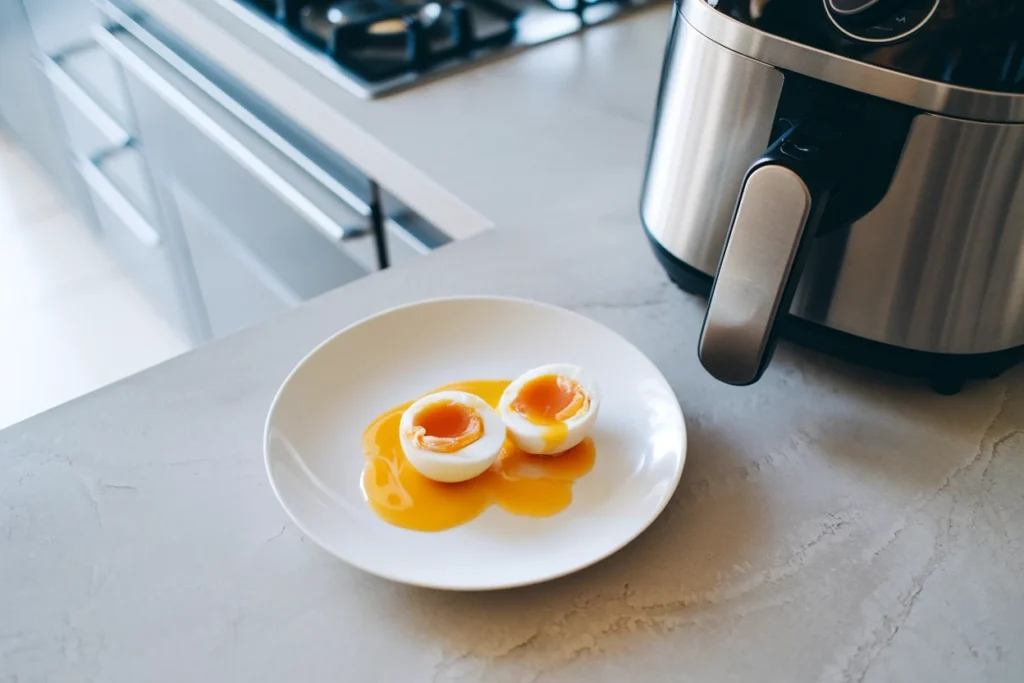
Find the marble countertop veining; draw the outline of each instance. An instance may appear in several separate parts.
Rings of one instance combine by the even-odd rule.
[[[360,129],[361,143],[338,133],[328,144],[352,146],[434,214],[498,225],[405,266],[355,282],[263,324],[185,355],[0,432],[0,681],[406,681],[925,681],[1021,681],[1024,677],[1024,376],[1019,370],[951,397],[785,345],[761,382],[749,388],[726,387],[707,377],[695,358],[702,302],[673,288],[651,255],[639,225],[636,204],[665,28],[665,10],[657,10],[378,102],[352,102],[334,111]],[[288,371],[312,346],[346,324],[390,306],[426,297],[466,293],[515,295],[553,302],[586,314],[622,333],[650,356],[673,384],[687,417],[690,445],[684,478],[670,506],[648,532],[610,559],[570,577],[529,588],[482,594],[444,593],[396,585],[350,568],[319,549],[289,523],[267,484],[261,453],[262,426],[271,398]],[[405,105],[425,113],[431,135],[388,132]],[[215,14],[210,0],[187,0],[194,12]],[[366,152],[368,141],[389,151],[383,159]]]

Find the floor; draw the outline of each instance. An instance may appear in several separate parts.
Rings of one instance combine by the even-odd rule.
[[[9,138],[0,131],[0,429],[179,354],[191,347],[185,337],[163,320],[90,235],[90,231]]]

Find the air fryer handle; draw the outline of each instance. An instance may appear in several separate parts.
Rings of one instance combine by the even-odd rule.
[[[778,334],[778,318],[788,312],[805,258],[835,181],[835,170],[841,163],[836,136],[798,125],[781,138],[752,165],[744,179],[709,301],[699,345],[699,357],[705,368],[720,381],[735,385],[750,385],[761,377],[772,357]]]

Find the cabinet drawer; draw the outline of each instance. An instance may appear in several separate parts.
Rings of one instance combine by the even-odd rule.
[[[182,227],[188,245],[194,271],[201,288],[201,295],[213,337],[218,338],[232,333],[266,319],[298,303],[295,294],[280,284],[275,276],[259,261],[253,257],[245,245],[238,242],[229,230],[180,184],[174,183],[168,189],[179,214]]]
[[[149,36],[146,43],[125,31],[115,30],[97,34],[101,44],[121,65],[136,116],[140,143],[153,170],[165,221],[181,226],[211,330],[216,337],[231,332],[365,275],[367,270],[345,252],[342,242],[354,239],[371,241],[368,221],[315,176],[318,168],[269,132],[257,128],[234,101]]]
[[[39,56],[42,71],[52,86],[65,131],[67,146],[75,157],[97,160],[103,159],[105,175],[155,224],[157,216],[149,185],[149,177],[142,157],[129,147],[133,138],[125,87],[116,64],[98,45],[92,44],[57,58]],[[94,87],[102,82],[103,88]]]
[[[140,150],[132,144],[115,153],[100,158],[99,164],[104,174],[116,187],[144,216],[162,236],[162,226],[159,222],[155,199],[151,195],[151,180],[148,168]]]
[[[124,144],[130,137],[127,108],[123,103],[119,107],[113,103],[121,97],[99,89],[81,81],[69,72],[67,66],[87,53],[95,53],[96,47],[84,49],[66,57],[53,57],[43,54],[38,55],[41,70],[53,88],[67,129],[69,144],[73,151],[87,156],[107,147]],[[107,83],[107,90],[116,90],[117,74],[114,70],[113,80]],[[108,59],[106,64],[116,68]],[[100,51],[98,56],[106,58]]]
[[[306,300],[366,274],[366,270],[322,234],[291,206],[284,202],[257,177],[250,173],[170,110],[135,89],[134,81],[131,90],[147,113],[143,120],[147,149],[159,174],[160,182],[176,188],[171,194],[180,197],[182,187],[193,202],[202,206],[207,215],[212,216],[233,241],[277,280],[282,291],[289,291],[295,303]],[[344,217],[347,224],[356,224],[363,219],[353,214]],[[178,208],[178,214],[183,223],[190,214]],[[187,236],[192,226],[183,225],[183,229]],[[195,249],[189,239],[190,252]],[[332,217],[341,218],[336,210]]]
[[[80,158],[75,163],[75,168],[87,191],[98,225],[103,245],[155,307],[169,322],[190,337],[195,338],[194,323],[188,314],[174,258],[160,234],[150,222],[117,188],[105,175],[101,168],[89,160]]]
[[[131,112],[123,82],[116,64],[90,37],[90,42],[84,43],[76,49],[55,56],[53,60],[74,83],[97,105],[130,133],[131,125]]]
[[[130,110],[115,62],[95,43],[91,28],[103,20],[103,16],[92,2],[77,0],[24,0],[24,5],[35,39],[43,69],[57,93],[66,99],[71,98],[78,109],[90,109],[86,113],[92,115],[95,108],[122,127],[130,127]],[[120,140],[109,140],[116,144]]]
[[[100,20],[100,13],[92,2],[75,0],[22,0],[37,45],[46,54],[55,55],[73,49],[88,40],[91,25]]]

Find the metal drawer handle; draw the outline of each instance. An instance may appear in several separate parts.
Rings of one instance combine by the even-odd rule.
[[[90,157],[77,157],[74,161],[75,167],[92,192],[103,202],[132,233],[141,244],[148,248],[158,248],[161,242],[161,235],[139,211],[104,174],[100,166],[103,161],[131,147],[131,140],[122,145],[106,149]]]
[[[268,160],[263,159],[227,130],[217,121],[160,75],[145,59],[123,43],[109,28],[97,25],[93,27],[93,35],[100,46],[124,67],[162,99],[180,115],[223,150],[330,240],[338,242],[365,235],[367,230],[361,227],[351,228],[342,227],[304,194],[276,171]]]
[[[44,54],[39,54],[38,59],[42,70],[52,85],[64,95],[93,125],[97,127],[114,147],[125,145],[130,141],[131,136],[120,123],[91,97],[86,90],[63,69],[58,61],[61,57],[54,58]],[[81,51],[86,48],[80,46],[68,53]]]

